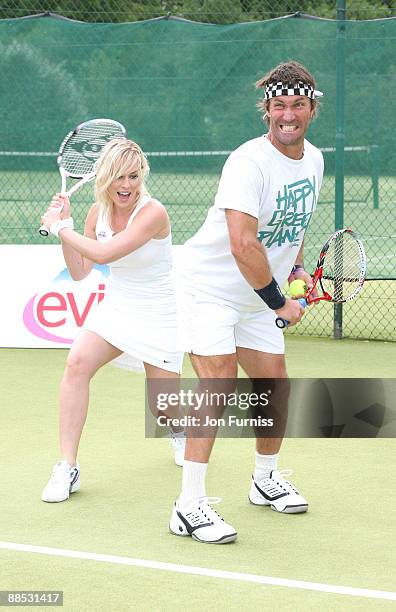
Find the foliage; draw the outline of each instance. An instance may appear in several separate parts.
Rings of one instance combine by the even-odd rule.
[[[231,23],[266,20],[297,13],[302,13],[318,17],[336,19],[336,0],[192,0],[101,0],[86,0],[82,3],[78,0],[5,0],[0,7],[0,18],[13,18],[49,12],[57,13],[73,20],[95,22],[110,22],[114,23],[138,21],[169,15],[177,16],[194,21],[210,23]],[[359,20],[389,17],[396,15],[395,0],[346,0],[346,15],[348,19]]]

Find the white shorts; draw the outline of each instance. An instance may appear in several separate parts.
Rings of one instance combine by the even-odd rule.
[[[189,353],[206,356],[231,354],[235,353],[237,347],[253,349],[259,351],[274,354],[284,354],[284,338],[282,330],[275,325],[276,314],[272,310],[248,311],[241,311],[230,302],[222,302],[215,298],[202,294],[193,295],[184,293],[180,296],[179,307],[179,349]]]

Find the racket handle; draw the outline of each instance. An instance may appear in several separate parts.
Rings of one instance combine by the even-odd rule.
[[[38,230],[40,235],[44,237],[48,237],[50,233],[48,228],[44,225],[42,225]],[[63,209],[63,205],[59,207],[59,211],[60,213]],[[63,190],[62,193],[62,194],[67,196],[69,195],[67,193],[63,194]]]
[[[275,321],[277,327],[281,329],[285,328],[289,325],[289,321],[286,320],[280,317],[277,317]],[[307,300],[305,298],[301,298],[297,300],[304,309],[305,309],[308,304]]]

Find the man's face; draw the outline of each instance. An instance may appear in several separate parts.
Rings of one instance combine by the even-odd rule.
[[[267,114],[269,121],[269,136],[271,141],[281,152],[285,152],[285,148],[290,147],[302,146],[305,134],[313,115],[313,111],[310,98],[303,96],[281,96],[270,99]]]

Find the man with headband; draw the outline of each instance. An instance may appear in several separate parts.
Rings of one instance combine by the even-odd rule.
[[[268,133],[243,144],[230,155],[224,166],[214,204],[201,228],[184,246],[182,267],[181,334],[182,348],[188,353],[201,385],[211,379],[231,391],[237,376],[238,364],[260,389],[273,393],[264,416],[274,417],[275,427],[269,435],[267,426],[255,426],[256,448],[253,476],[250,484],[249,502],[282,513],[300,513],[308,510],[308,502],[278,469],[278,454],[286,425],[288,390],[283,335],[274,322],[277,316],[286,319],[290,326],[299,322],[305,312],[298,301],[285,297],[281,289],[287,280],[301,279],[309,286],[312,277],[303,268],[303,239],[316,205],[323,176],[323,157],[319,150],[305,139],[305,134],[317,110],[317,98],[324,94],[316,90],[315,80],[305,67],[292,60],[274,68],[255,85],[264,90],[264,96],[258,105],[268,126]],[[226,543],[237,539],[236,530],[224,521],[211,506],[212,501],[206,494],[205,477],[216,429],[206,437],[196,437],[191,429],[188,437],[183,470],[182,491],[174,506],[170,522],[170,532],[208,543]]]

